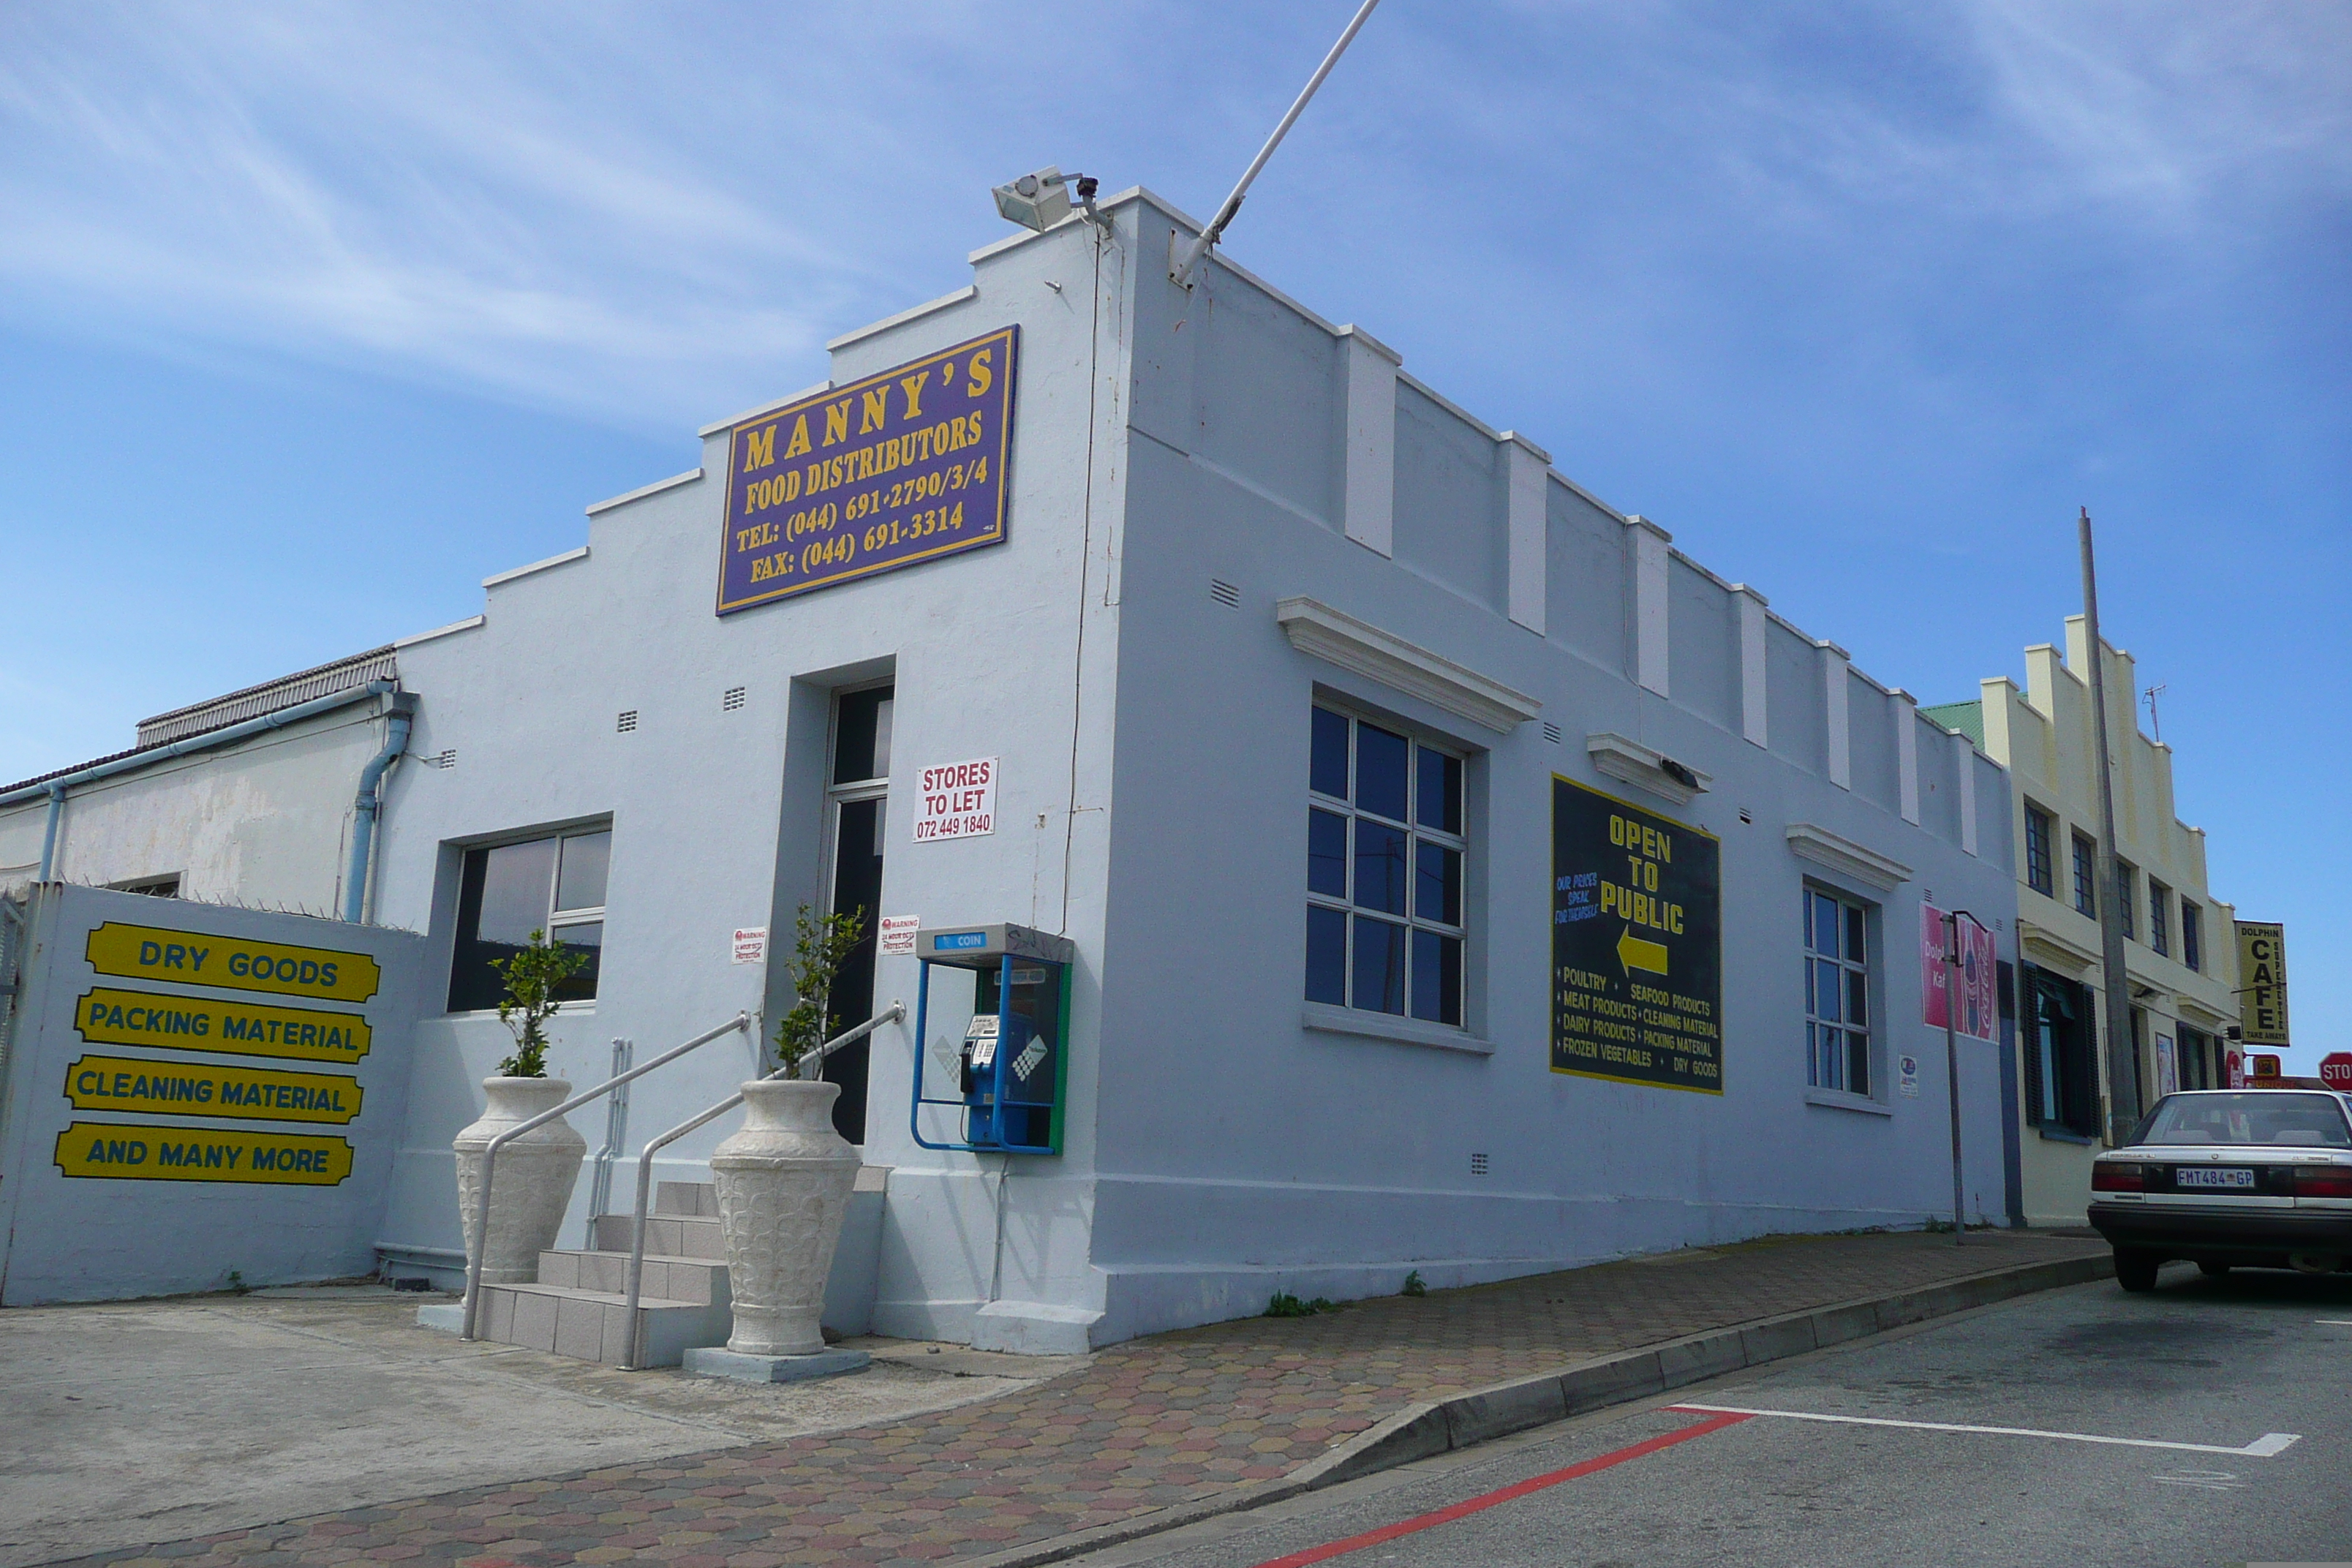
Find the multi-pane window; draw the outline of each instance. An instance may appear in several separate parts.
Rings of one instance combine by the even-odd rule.
[[[611,832],[601,827],[467,850],[464,861],[447,1007],[453,1012],[495,1008],[504,994],[504,983],[492,963],[514,957],[537,933],[583,954],[587,963],[554,991],[559,1001],[591,1000],[597,994]]]
[[[1807,1025],[1809,1085],[1865,1096],[1871,1094],[1867,915],[1864,907],[1809,886],[1804,891]]]
[[[2073,879],[2074,906],[2078,912],[2094,919],[2098,917],[2095,868],[2096,852],[2093,840],[2077,833],[2072,840]]]
[[[2137,871],[2129,863],[2117,859],[2116,864],[2116,903],[2122,932],[2126,939],[2136,939],[2137,935],[2135,921]]]
[[[2054,896],[2053,849],[2055,825],[2052,816],[2028,804],[2025,809],[2025,873],[2029,888],[2046,896]]]
[[[2163,883],[2151,878],[2148,882],[2148,943],[2157,953],[2168,955],[2170,951],[2168,909],[2170,889]]]
[[[1462,759],[1372,722],[1321,707],[1312,710],[1306,999],[1455,1026],[1463,1024],[1465,826]]]
[[[2043,971],[2028,968],[2021,982],[2022,1023],[2027,1032],[2024,1053],[2025,1096],[2029,1122],[2084,1136],[2095,1136],[2100,1127],[2095,1065],[2093,1058],[2095,1017],[2089,994],[2076,984]]]
[[[2180,901],[2181,958],[2185,965],[2193,972],[2201,972],[2202,946],[2201,912],[2200,906],[2185,899]]]

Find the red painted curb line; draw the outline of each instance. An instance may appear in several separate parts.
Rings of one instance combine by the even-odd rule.
[[[1753,1418],[1745,1415],[1727,1414],[1553,1471],[1392,1524],[1259,1563],[1255,1568],[1301,1568],[1370,1546],[1441,1525],[1547,1489],[1612,1468]]]

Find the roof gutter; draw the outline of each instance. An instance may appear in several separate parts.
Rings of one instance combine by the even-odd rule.
[[[383,782],[387,770],[405,752],[418,700],[414,692],[396,691],[390,694],[386,707],[388,721],[383,746],[362,770],[357,794],[350,867],[345,884],[344,921],[361,924],[364,919],[373,841],[383,806]]]
[[[231,725],[0,794],[0,807],[47,796],[48,811],[37,881],[52,881],[67,792],[82,785],[140,770],[173,758],[229,744],[372,698],[394,692],[394,682],[376,680]]]

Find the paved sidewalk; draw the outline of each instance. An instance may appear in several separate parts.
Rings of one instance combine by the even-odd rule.
[[[586,1471],[568,1478],[484,1488],[79,1560],[142,1568],[272,1568],[373,1563],[547,1565],[649,1559],[684,1568],[778,1568],[787,1563],[915,1564],[976,1557],[1276,1479],[1408,1405],[1711,1329],[1926,1286],[1979,1272],[2104,1251],[2095,1239],[1978,1232],[1966,1245],[1917,1234],[1779,1239],[1616,1264],[1413,1299],[1388,1298],[1306,1320],[1248,1320],[1114,1346],[1082,1369],[995,1399],[890,1425]]]

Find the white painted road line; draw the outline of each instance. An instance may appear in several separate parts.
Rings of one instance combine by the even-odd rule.
[[[2315,1323],[2336,1326],[2352,1326],[2352,1320],[2315,1320]]]
[[[1924,1422],[1770,1409],[1678,1403],[1669,1408],[1684,1412],[1732,1415],[1943,1432],[2036,1437],[2095,1444],[2258,1458],[2273,1458],[2300,1439],[2300,1435],[2272,1433],[2242,1447],[1998,1426]]]

